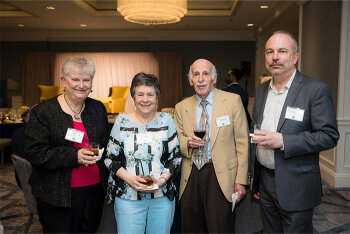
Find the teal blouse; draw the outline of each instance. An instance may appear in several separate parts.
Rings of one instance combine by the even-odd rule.
[[[145,125],[141,125],[134,122],[125,114],[121,114],[116,118],[115,123],[111,132],[106,155],[105,164],[109,170],[108,188],[107,190],[109,198],[113,200],[115,196],[125,199],[134,200],[139,200],[156,198],[166,196],[173,201],[177,189],[174,182],[178,173],[179,167],[181,163],[181,157],[178,137],[175,124],[171,116],[166,113],[160,112],[156,118],[151,122]],[[132,188],[128,183],[116,176],[116,172],[122,167],[132,175],[150,175],[157,180],[164,171],[171,175],[167,183],[154,193],[148,192],[139,192]]]

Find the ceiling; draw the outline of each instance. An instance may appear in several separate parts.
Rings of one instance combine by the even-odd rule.
[[[3,40],[71,40],[84,38],[88,40],[108,39],[113,40],[178,40],[182,38],[190,38],[207,37],[208,41],[220,37],[220,40],[229,40],[254,39],[254,35],[276,21],[282,20],[279,16],[283,14],[283,20],[289,21],[298,21],[297,12],[289,12],[298,8],[294,6],[303,4],[306,0],[282,1],[242,0],[188,0],[188,12],[180,22],[172,24],[152,26],[147,26],[126,22],[116,9],[117,0],[26,0],[22,1],[16,0],[0,0],[0,39]],[[46,6],[54,6],[56,10],[48,10]],[[260,5],[267,5],[268,9],[261,9]],[[247,24],[255,24],[249,28]],[[87,27],[80,27],[83,23]],[[20,23],[24,27],[18,27]]]

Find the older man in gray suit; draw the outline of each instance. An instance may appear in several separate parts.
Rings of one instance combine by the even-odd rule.
[[[269,38],[265,46],[266,67],[272,75],[273,79],[260,85],[256,92],[252,120],[252,126],[255,130],[252,140],[257,143],[253,153],[253,192],[260,196],[260,202],[265,232],[273,232],[277,233],[286,232],[296,233],[313,232],[312,219],[314,207],[320,204],[322,192],[319,162],[319,152],[335,147],[339,136],[336,120],[336,116],[328,85],[301,74],[295,67],[298,57],[298,49],[296,40],[288,32],[278,31]]]

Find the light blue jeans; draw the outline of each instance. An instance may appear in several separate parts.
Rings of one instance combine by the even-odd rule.
[[[119,234],[126,233],[138,234],[141,233],[169,233],[173,222],[175,207],[175,198],[172,202],[165,196],[160,198],[141,200],[129,200],[116,197],[115,200],[114,206],[118,232]]]

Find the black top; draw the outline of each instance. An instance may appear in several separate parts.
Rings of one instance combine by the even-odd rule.
[[[12,153],[17,155],[18,156],[23,158],[24,156],[24,147],[25,129],[25,125],[23,125],[23,126],[15,130],[12,135],[12,143],[11,141],[12,147]]]
[[[33,166],[33,171],[29,181],[34,195],[39,199],[55,206],[66,207],[71,207],[71,186],[72,168],[79,166],[77,156],[79,148],[74,146],[74,142],[65,140],[65,136],[68,128],[73,128],[73,118],[62,110],[56,96],[40,104],[32,109],[29,121],[25,132],[26,136],[25,141],[25,158],[30,161]],[[100,146],[106,148],[110,130],[104,105],[100,102],[90,98],[85,99],[85,108],[81,115],[83,124],[90,141],[98,142]],[[97,162],[99,169],[104,189],[106,189],[107,179],[107,170],[104,164],[104,160],[105,156],[103,155],[102,159]]]
[[[249,95],[247,91],[241,87],[238,83],[234,83],[223,89],[223,91],[234,93],[240,95],[241,99],[243,105],[245,110],[248,123],[248,127],[250,127],[251,122],[251,118],[249,113],[248,111]]]

